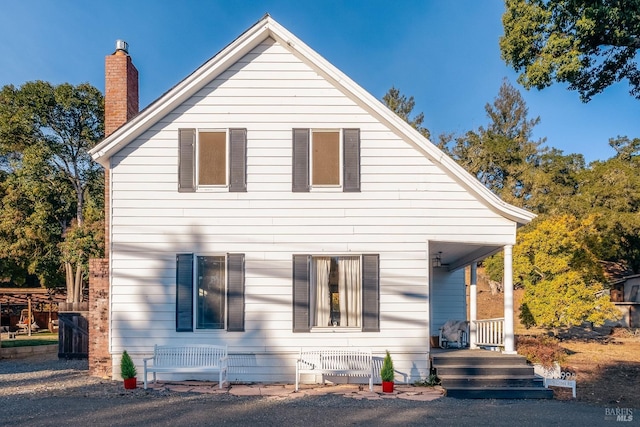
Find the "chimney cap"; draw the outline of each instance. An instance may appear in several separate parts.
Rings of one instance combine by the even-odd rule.
[[[116,52],[119,51],[121,51],[125,53],[128,53],[128,44],[126,41],[119,39],[117,40],[116,41]]]

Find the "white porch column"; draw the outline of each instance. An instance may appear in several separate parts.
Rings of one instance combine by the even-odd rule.
[[[504,353],[509,354],[515,354],[514,319],[513,285],[513,245],[506,245],[504,248],[504,275],[503,273],[504,282]]]
[[[476,331],[477,309],[477,263],[471,263],[470,277],[470,281],[469,302],[470,306],[469,313],[470,320],[469,328],[470,334],[469,339],[470,345],[470,349],[477,349],[476,342]]]

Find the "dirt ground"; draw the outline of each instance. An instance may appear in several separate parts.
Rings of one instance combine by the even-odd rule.
[[[560,344],[568,353],[566,360],[560,365],[577,374],[577,400],[588,403],[640,409],[640,331],[621,328],[604,328],[571,328],[558,332]],[[503,294],[492,295],[489,287],[479,276],[477,295],[478,319],[504,317],[503,304]],[[534,335],[548,333],[543,330],[528,330],[521,325],[516,317],[515,335]],[[554,395],[558,400],[572,400],[571,390],[567,388],[554,388]],[[523,295],[523,290],[515,289],[514,294],[515,312],[519,313],[520,302]]]
[[[601,405],[605,404],[633,408],[640,408],[640,335],[632,336],[627,329],[615,329],[612,335],[599,335],[581,338],[579,333],[567,334],[570,338],[562,340],[560,344],[569,354],[563,366],[577,374],[577,400]],[[555,392],[558,399],[572,398],[563,388],[562,392]]]

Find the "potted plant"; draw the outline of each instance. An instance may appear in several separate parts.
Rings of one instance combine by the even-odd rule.
[[[395,376],[393,364],[392,359],[388,350],[387,349],[386,355],[383,361],[382,367],[380,372],[380,376],[382,381],[382,392],[389,393],[393,392],[394,384],[394,376]]]
[[[125,350],[122,355],[120,366],[121,370],[121,376],[124,381],[124,389],[135,389],[137,386],[137,381],[136,379],[137,371],[134,363],[127,351]]]

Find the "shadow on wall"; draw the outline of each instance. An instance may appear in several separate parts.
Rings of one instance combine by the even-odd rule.
[[[292,341],[286,349],[273,342],[271,327],[277,324],[275,333],[291,333],[291,266],[288,261],[275,268],[259,260],[246,258],[245,278],[260,279],[245,289],[245,332],[229,332],[223,329],[176,332],[176,255],[182,253],[216,253],[216,248],[250,246],[255,247],[264,246],[264,252],[273,251],[276,244],[261,241],[255,236],[224,236],[225,243],[217,244],[215,235],[207,234],[201,226],[191,225],[188,233],[177,235],[163,234],[169,242],[162,245],[163,251],[152,251],[143,243],[114,243],[112,250],[114,269],[112,284],[111,349],[114,356],[114,374],[119,373],[119,355],[124,349],[130,353],[142,374],[142,358],[152,356],[154,344],[163,345],[177,343],[228,345],[230,361],[229,381],[275,381],[284,378],[295,379],[295,360],[300,346],[313,346],[318,337],[300,336],[300,345]],[[385,294],[394,294],[420,304],[429,304],[426,292],[422,294],[410,291],[416,281],[396,279],[384,281]],[[398,313],[392,315],[381,313],[381,321],[427,328],[424,319]],[[266,292],[256,293],[263,283],[268,286],[269,278],[281,288],[287,283],[288,292],[270,294]],[[410,378],[421,378],[415,368],[412,372],[396,372],[405,382]],[[145,232],[151,229],[141,225],[142,233],[130,236],[128,240],[144,241]],[[288,247],[287,251],[305,253],[309,251],[302,242],[298,247]],[[375,357],[375,370],[378,380],[382,357]],[[398,348],[402,343],[396,342],[391,346]],[[283,319],[282,313],[288,313],[287,319]],[[251,245],[247,245],[248,238],[252,240]],[[157,237],[161,233],[149,234]]]

